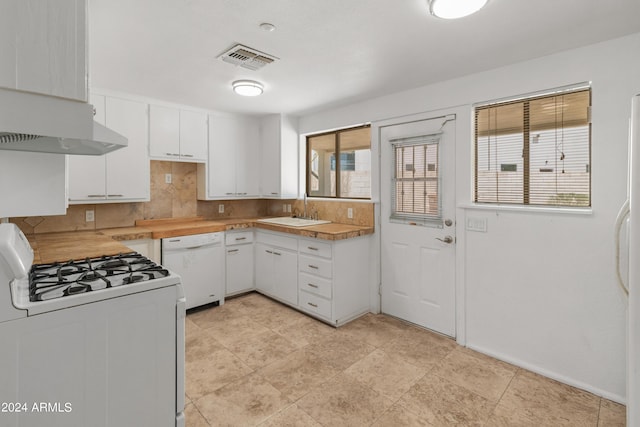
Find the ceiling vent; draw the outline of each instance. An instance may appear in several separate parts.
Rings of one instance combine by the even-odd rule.
[[[232,48],[219,56],[223,61],[255,71],[273,62],[278,58],[239,44],[237,44]]]

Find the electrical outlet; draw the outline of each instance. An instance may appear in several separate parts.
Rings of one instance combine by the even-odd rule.
[[[292,211],[291,204],[287,204],[286,212],[289,213],[293,212]]]
[[[224,204],[219,204],[218,207],[218,213],[224,213]]]
[[[354,218],[353,217],[353,210],[352,208],[348,208],[347,211],[347,217],[350,219]]]
[[[95,220],[95,211],[93,210],[86,210],[85,213],[85,221],[88,222],[94,222]]]
[[[165,175],[165,183],[167,184],[171,184],[172,182],[172,174],[168,173],[166,174]]]

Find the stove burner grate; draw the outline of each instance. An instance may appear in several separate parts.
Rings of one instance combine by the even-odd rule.
[[[41,301],[69,296],[113,287],[132,284],[169,276],[170,272],[147,258],[135,252],[113,255],[59,263],[33,265],[29,277],[29,297],[31,301]]]

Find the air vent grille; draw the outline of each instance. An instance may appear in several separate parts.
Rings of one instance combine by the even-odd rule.
[[[219,56],[223,61],[255,71],[273,62],[278,58],[245,46],[239,44],[228,50]]]

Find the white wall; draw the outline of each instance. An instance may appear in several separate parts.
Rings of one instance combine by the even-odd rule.
[[[457,112],[456,177],[458,236],[457,260],[458,318],[457,330],[459,341],[470,347],[623,403],[625,394],[626,301],[615,283],[613,225],[617,211],[626,196],[628,122],[631,97],[640,90],[640,35],[634,35],[388,96],[301,117],[299,131],[307,133],[406,115],[455,107]],[[471,206],[472,104],[576,83],[592,81],[593,109],[592,157],[592,213],[587,214],[480,209]],[[464,230],[465,217],[487,218],[488,232],[481,233]]]

